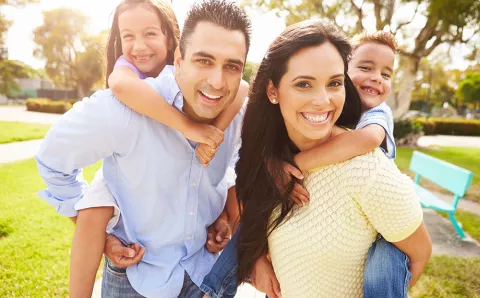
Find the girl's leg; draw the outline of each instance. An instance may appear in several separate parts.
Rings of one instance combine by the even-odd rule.
[[[112,207],[97,207],[80,210],[77,217],[75,233],[72,245],[70,268],[70,297],[91,297],[96,275],[104,250],[107,224],[112,217],[114,208]]]
[[[391,243],[379,236],[372,245],[369,251],[365,267],[364,282],[364,298],[373,298],[382,297],[386,298],[393,297],[397,298],[408,297],[409,282],[411,278],[411,274],[409,271],[409,258],[401,251]]]
[[[230,241],[220,255],[219,258],[214,265],[211,271],[205,277],[200,288],[207,295],[204,297],[219,298],[232,298],[235,296],[237,289],[237,284],[236,280],[237,274],[237,239],[240,228],[238,228]]]

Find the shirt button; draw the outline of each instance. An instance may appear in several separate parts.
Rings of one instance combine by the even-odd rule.
[[[192,217],[194,214],[194,212],[192,211],[189,213]]]
[[[191,236],[189,234],[187,237],[187,240],[190,240],[191,238]]]
[[[191,184],[194,188],[196,185],[196,183],[194,182]]]

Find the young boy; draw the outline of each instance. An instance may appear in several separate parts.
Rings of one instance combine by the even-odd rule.
[[[309,171],[316,168],[344,161],[369,152],[379,147],[384,151],[387,157],[391,159],[395,158],[395,143],[393,135],[393,119],[391,110],[385,103],[391,91],[391,81],[397,44],[394,36],[387,32],[380,31],[373,33],[362,33],[353,38],[353,54],[349,64],[349,75],[361,96],[363,112],[362,116],[355,130],[344,133],[313,149],[297,154],[294,159],[300,171]],[[407,297],[409,285],[413,285],[416,281],[410,280],[409,261],[407,256],[396,247],[379,236],[377,240],[370,248],[365,268],[364,287],[364,297]],[[217,284],[218,288],[213,289],[201,287],[208,295],[204,297],[234,297],[236,290],[235,278],[236,262],[236,234],[232,239],[211,271],[205,278],[204,283]],[[269,277],[271,288],[266,292],[275,293],[268,296],[280,296],[278,282],[274,276],[271,264],[262,264],[266,272],[272,272]],[[292,199],[299,205],[308,204],[308,195],[305,190],[292,192]],[[285,171],[299,179],[303,179],[303,175],[294,167],[287,165]]]

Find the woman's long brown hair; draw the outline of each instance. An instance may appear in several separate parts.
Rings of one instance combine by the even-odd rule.
[[[118,21],[120,15],[127,10],[141,4],[147,4],[156,12],[161,22],[163,33],[167,36],[167,40],[171,40],[172,48],[167,53],[167,65],[173,65],[174,53],[175,50],[178,45],[180,36],[180,31],[177,20],[172,7],[167,0],[123,0],[116,8],[114,12],[112,24],[109,34],[106,51],[107,62],[106,81],[106,86],[108,89],[108,79],[113,70],[116,61],[122,54],[122,47]]]
[[[249,100],[246,111],[242,131],[242,144],[236,169],[237,176],[236,185],[237,194],[242,211],[241,215],[238,248],[238,272],[237,279],[239,283],[247,281],[257,259],[267,252],[268,248],[267,236],[276,228],[290,215],[294,204],[289,198],[295,182],[292,180],[286,190],[280,191],[275,184],[276,178],[283,175],[283,162],[294,164],[293,157],[299,151],[288,136],[284,121],[278,105],[272,105],[267,96],[266,90],[267,84],[271,80],[276,88],[286,71],[290,57],[300,50],[309,47],[317,46],[328,42],[335,46],[342,58],[344,63],[346,98],[344,108],[336,124],[349,127],[356,125],[361,113],[359,94],[347,74],[349,57],[351,52],[351,47],[345,35],[333,25],[319,21],[305,21],[291,26],[278,36],[269,48],[261,63],[249,93]],[[279,210],[278,216],[270,220],[273,210]],[[324,59],[322,56],[315,59]]]

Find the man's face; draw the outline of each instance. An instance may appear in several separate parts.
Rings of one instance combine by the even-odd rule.
[[[349,64],[349,69],[348,73],[350,77],[361,96],[362,106],[366,109],[370,109],[386,101],[391,91],[391,78],[393,70],[394,60],[394,51],[387,46],[373,43],[367,43],[359,46],[354,52],[351,60]]]
[[[175,77],[184,97],[184,106],[183,111],[195,121],[209,122],[219,115],[234,100],[238,90],[246,57],[247,50],[245,36],[241,31],[231,31],[208,22],[199,22],[185,45],[185,54],[182,58],[177,50],[175,61]]]

